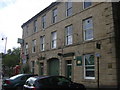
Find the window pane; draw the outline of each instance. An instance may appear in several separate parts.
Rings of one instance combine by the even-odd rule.
[[[72,35],[72,30],[68,29],[70,30],[67,30],[67,35]]]
[[[72,44],[72,36],[68,36],[68,45]]]
[[[90,2],[84,2],[84,8],[86,8],[92,5],[92,3]]]
[[[65,16],[71,16],[72,14],[72,2],[68,2],[66,3],[67,7],[66,6],[67,10],[66,8],[66,13],[67,15]]]
[[[25,55],[29,54],[28,53],[28,43],[26,43],[25,48]]]
[[[34,40],[34,47],[36,44],[36,40]]]
[[[72,14],[72,8],[71,8],[67,10],[67,16],[71,16]]]
[[[35,47],[33,47],[33,52],[35,52]]]
[[[43,50],[45,50],[45,44],[43,44]]]
[[[28,49],[28,44],[26,44],[26,49]]]
[[[86,65],[86,69],[89,70],[94,70],[95,69],[94,66],[89,66],[87,67]]]
[[[91,18],[88,18],[90,19],[86,19],[84,22],[84,24],[83,28],[86,29],[93,28],[93,23]]]
[[[56,32],[52,32],[52,43],[51,41],[52,45],[52,48],[56,48],[57,43],[56,38],[57,40],[57,33]]]
[[[67,9],[68,9],[72,7],[72,2],[67,2]]]
[[[93,39],[93,30],[86,30],[85,33],[85,40]]]
[[[43,51],[45,47],[45,40],[44,42],[45,36],[41,36],[40,39],[40,47],[42,48],[39,48]]]
[[[56,16],[57,14],[57,9],[53,10],[53,16]]]
[[[56,39],[54,42],[54,47],[52,48],[56,48]]]
[[[94,75],[95,71],[94,59],[94,55],[90,54],[87,54],[87,56],[86,54],[84,58],[85,62],[85,77],[95,77],[95,73]]]
[[[53,17],[53,23],[56,23],[57,21],[57,17]]]
[[[72,25],[68,26],[66,28],[66,44],[68,45],[72,44],[73,39],[72,36]]]
[[[57,19],[57,9],[54,9],[53,12],[53,23],[56,23]]]
[[[95,72],[93,71],[86,71],[86,77],[94,77],[95,76]]]
[[[45,28],[46,26],[46,16],[43,16],[42,19],[42,28]]]
[[[85,58],[85,65],[94,65],[94,56],[92,55],[86,55]]]
[[[42,18],[42,22],[45,22],[46,17],[45,19],[46,16],[43,16]]]
[[[52,48],[56,48],[56,40],[53,40],[52,43]]]
[[[57,36],[56,32],[52,32],[52,40],[54,40],[58,37]]]
[[[43,45],[44,41],[44,36],[42,36],[41,38],[41,42]]]
[[[43,42],[43,38],[41,36],[40,41],[42,44]]]
[[[33,40],[32,43],[32,52],[35,52],[36,40]]]
[[[34,23],[34,32],[37,32],[37,20],[35,20]]]

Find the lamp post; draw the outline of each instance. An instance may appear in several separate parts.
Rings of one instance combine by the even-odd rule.
[[[98,90],[100,85],[99,80],[99,64],[100,54],[98,53],[96,53],[97,61],[97,77],[98,81],[97,79],[97,84]]]
[[[4,53],[6,53],[6,49],[7,41],[7,37],[1,39],[4,40],[5,40],[5,46]]]

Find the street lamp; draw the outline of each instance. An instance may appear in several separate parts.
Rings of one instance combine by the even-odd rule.
[[[96,53],[97,61],[97,77],[98,81],[97,79],[97,84],[98,90],[100,85],[99,80],[99,64],[100,54],[98,53]]]
[[[3,38],[2,39],[2,40],[6,40],[5,42],[5,46],[4,53],[6,53],[6,48],[7,42],[7,37]]]

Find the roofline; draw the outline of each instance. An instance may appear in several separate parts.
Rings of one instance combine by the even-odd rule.
[[[27,24],[38,17],[39,16],[51,9],[53,7],[60,3],[61,2],[54,2],[52,3],[47,7],[37,14],[27,21],[28,22],[23,23],[22,27],[21,25],[22,28]]]

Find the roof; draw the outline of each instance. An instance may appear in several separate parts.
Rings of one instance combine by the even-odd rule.
[[[61,2],[54,2],[52,3],[47,7],[37,14],[26,22],[22,24],[24,25],[20,26],[23,28],[24,26],[30,22],[35,19],[39,16],[50,10],[50,9],[60,3]]]

